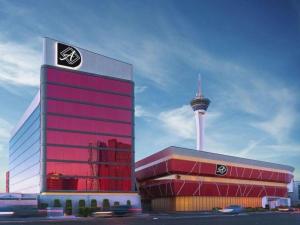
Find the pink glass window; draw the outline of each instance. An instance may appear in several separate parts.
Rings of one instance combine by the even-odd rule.
[[[81,163],[59,162],[55,162],[47,161],[47,166],[46,164],[47,172],[47,176],[54,174],[57,174],[65,176],[86,176],[113,177],[131,177],[131,169],[129,165],[111,165],[107,164],[103,165],[104,164]]]
[[[47,81],[52,82],[72,85],[80,87],[92,88],[98,90],[111,91],[126,94],[131,95],[133,90],[133,84],[130,82],[111,78],[107,78],[99,76],[94,76],[86,74],[81,74],[77,72],[73,72],[55,69],[50,68],[52,69],[48,69],[48,73]]]
[[[132,140],[131,138],[119,137],[107,136],[101,135],[87,134],[79,133],[65,132],[59,131],[47,130],[46,132],[46,136],[47,144],[73,145],[82,146],[96,146],[100,147],[117,148],[131,149]]]
[[[130,136],[132,135],[132,128],[131,130],[132,125],[130,124],[111,122],[92,120],[83,119],[67,117],[56,116],[52,115],[48,115],[47,118],[47,128],[55,128],[67,130],[78,131],[82,131],[100,133],[105,133]]]
[[[119,121],[130,122],[132,121],[132,111],[112,108],[94,106],[90,105],[86,105],[77,103],[72,103],[68,102],[58,101],[48,99],[47,102],[47,112],[56,113],[67,115],[73,115],[86,117],[91,118],[107,119]]]
[[[47,97],[51,97],[60,99],[77,101],[85,103],[90,103],[104,105],[122,107],[130,109],[132,108],[132,97],[125,96],[113,94],[103,93],[80,89],[54,85],[48,84],[47,87]]]
[[[49,191],[61,191],[65,190],[82,191],[130,191],[131,189],[131,180],[129,179],[116,180],[103,178],[104,179],[79,178],[73,177],[63,177],[57,174],[53,174],[53,175],[47,177],[47,187]]]
[[[128,149],[128,151],[121,151],[109,149],[105,150],[99,150],[91,148],[83,149],[85,148],[72,148],[68,147],[52,146],[47,146],[47,150],[46,151],[48,160],[63,160],[78,161],[89,162],[87,161],[96,162],[119,162],[130,163],[131,161],[131,153]]]

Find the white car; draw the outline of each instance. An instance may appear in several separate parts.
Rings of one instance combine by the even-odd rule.
[[[225,209],[220,209],[219,212],[231,214],[236,214],[240,213],[244,211],[244,208],[242,206],[238,205],[230,205],[230,206],[223,208]]]

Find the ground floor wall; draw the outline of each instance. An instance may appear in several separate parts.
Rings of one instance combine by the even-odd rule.
[[[39,197],[39,203],[47,203],[49,207],[53,207],[54,201],[55,199],[59,199],[62,206],[63,207],[65,207],[66,200],[71,199],[72,203],[73,213],[77,214],[76,213],[78,208],[79,202],[79,200],[84,199],[87,207],[90,207],[90,204],[92,199],[96,199],[98,207],[102,207],[102,203],[104,199],[108,199],[110,203],[111,207],[114,203],[115,202],[119,202],[120,205],[126,205],[128,200],[130,200],[132,207],[136,208],[140,208],[141,207],[141,203],[140,196],[136,193],[57,193],[53,192],[55,193],[42,193]]]
[[[157,211],[202,211],[211,210],[216,207],[222,208],[231,205],[240,205],[244,207],[262,207],[262,198],[258,197],[219,197],[189,196],[182,196],[178,197],[158,198],[151,200],[151,204],[152,210]]]
[[[35,209],[38,205],[38,200],[37,194],[27,194],[9,193],[0,193],[0,212],[2,208],[3,209],[7,209],[7,207],[10,211],[12,207],[18,206],[27,207],[25,206],[31,207],[35,207]]]

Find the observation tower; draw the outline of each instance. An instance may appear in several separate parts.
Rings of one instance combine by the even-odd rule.
[[[194,111],[196,121],[197,139],[197,150],[203,150],[204,144],[204,116],[210,103],[210,100],[202,95],[202,84],[201,77],[199,74],[198,83],[198,90],[195,97],[194,97],[190,103],[191,106]]]

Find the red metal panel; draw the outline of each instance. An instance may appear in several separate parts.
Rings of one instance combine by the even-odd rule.
[[[160,181],[154,181],[146,183],[140,185],[140,190],[143,197],[158,197],[191,196],[213,196],[236,197],[257,197],[270,196],[287,197],[287,188],[258,185],[227,184],[221,183],[195,182],[197,181],[171,180],[162,180]]]
[[[170,159],[170,160],[151,166],[136,172],[136,176],[138,180],[145,180],[166,175],[167,174],[177,174],[198,175],[207,176],[220,177],[216,173],[216,164],[210,163],[190,161],[186,160],[174,159]],[[291,174],[287,174],[283,173],[267,171],[262,170],[245,168],[232,166],[228,166],[228,170],[227,174],[221,177],[227,178],[242,179],[252,180],[271,181],[278,182],[289,183],[293,177]],[[164,166],[168,164],[168,167]]]
[[[168,150],[165,150],[158,152],[143,159],[138,161],[138,162],[135,163],[135,167],[137,168],[139,167],[155,161],[161,159],[162,159],[167,156],[169,156],[169,155],[171,151],[167,149]]]
[[[6,174],[6,193],[9,193],[9,179],[10,181],[9,176],[9,171],[7,171]]]

